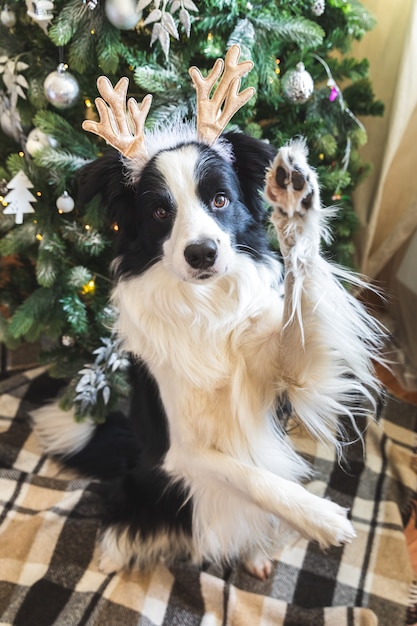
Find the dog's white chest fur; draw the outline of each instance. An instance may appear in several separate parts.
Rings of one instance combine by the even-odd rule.
[[[281,296],[272,284],[281,271],[278,263],[267,266],[256,264],[243,255],[236,262],[236,270],[211,283],[199,285],[175,281],[162,262],[155,265],[144,275],[119,282],[113,297],[119,310],[118,332],[125,340],[128,349],[144,360],[157,380],[167,412],[172,413],[172,421],[184,423],[189,437],[196,437],[193,446],[202,441],[207,445],[220,445],[219,440],[232,423],[247,424],[265,413],[276,395],[274,376],[274,358],[281,325],[283,306]],[[211,438],[208,432],[220,429],[223,434],[213,432]],[[198,395],[198,402],[194,402],[194,395]]]

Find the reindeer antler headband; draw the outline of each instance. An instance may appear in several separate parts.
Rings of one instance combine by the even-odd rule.
[[[253,65],[251,61],[238,62],[240,55],[240,46],[232,45],[225,56],[225,60],[217,59],[209,75],[205,79],[197,67],[191,67],[189,73],[196,89],[197,103],[197,135],[200,140],[212,146],[234,114],[249,101],[255,92],[254,88],[248,88],[239,93],[240,79],[252,69]],[[129,127],[126,114],[126,99],[129,80],[125,77],[121,78],[114,88],[106,77],[100,76],[97,81],[98,90],[101,96],[95,100],[101,122],[85,120],[82,125],[83,129],[100,136],[129,159],[148,159],[144,137],[144,126],[152,101],[150,93],[144,97],[140,105],[134,98],[129,98],[127,105],[133,124],[133,133]],[[210,95],[218,78],[220,80],[211,98]]]

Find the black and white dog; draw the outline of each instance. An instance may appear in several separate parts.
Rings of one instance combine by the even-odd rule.
[[[341,283],[349,275],[326,261],[319,251],[321,238],[326,235],[326,211],[321,207],[317,175],[307,162],[307,148],[299,139],[276,151],[268,144],[239,133],[228,133],[211,146],[199,141],[188,127],[148,139],[149,160],[140,166],[112,151],[86,167],[81,182],[91,195],[99,192],[119,226],[119,244],[113,268],[115,282],[113,300],[118,312],[117,330],[136,363],[129,432],[123,419],[112,418],[103,426],[75,423],[71,415],[52,408],[35,416],[35,427],[47,451],[98,477],[109,478],[101,544],[101,569],[108,572],[131,566],[147,567],[161,558],[168,562],[180,557],[224,563],[241,559],[252,574],[265,579],[278,545],[294,531],[324,547],[352,541],[356,534],[344,508],[309,492],[300,482],[309,476],[309,465],[295,452],[277,415],[284,405],[316,438],[340,448],[355,423],[355,413],[365,410],[376,384],[371,363],[379,348],[379,327]],[[273,208],[272,217],[283,259],[283,264],[268,250],[263,193]]]

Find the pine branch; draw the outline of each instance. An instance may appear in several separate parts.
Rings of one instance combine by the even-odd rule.
[[[227,45],[228,49],[232,45],[236,44],[240,46],[241,50],[242,60],[252,59],[252,50],[256,40],[256,34],[253,25],[249,19],[245,18],[238,21],[228,40]]]
[[[86,165],[91,160],[80,157],[65,150],[50,148],[47,147],[39,152],[33,157],[35,163],[38,167],[42,167],[48,169],[51,175],[51,180],[58,182],[63,173],[67,176],[76,172],[84,165]]]
[[[53,287],[58,277],[62,282],[63,274],[63,263],[65,263],[66,246],[57,233],[53,232],[48,233],[44,232],[39,246],[39,250],[36,267],[36,274],[39,285],[50,288]]]
[[[134,80],[144,91],[152,93],[165,93],[169,90],[178,88],[178,75],[174,72],[170,70],[166,70],[154,65],[147,64],[142,66],[136,67],[134,71]]]
[[[252,17],[251,21],[255,27],[258,38],[257,44],[262,46],[262,39],[273,37],[277,46],[277,41],[296,44],[299,48],[306,49],[315,49],[322,45],[325,35],[324,31],[317,23],[302,17],[285,17],[281,19],[276,19],[269,17],[259,16],[261,17]]]
[[[98,62],[104,73],[114,73],[116,72],[122,57],[121,48],[121,40],[120,31],[112,26],[106,20],[106,26],[98,32],[96,44],[97,58]]]
[[[68,275],[67,282],[68,286],[78,290],[80,289],[92,279],[92,274],[90,270],[86,267],[78,265],[71,269]]]
[[[68,60],[70,68],[76,68],[79,73],[83,74],[88,68],[94,55],[94,41],[92,36],[88,37],[85,36],[85,31],[80,27],[75,33],[74,31],[69,48]],[[105,68],[104,71],[108,71]]]
[[[33,248],[36,240],[35,238],[36,234],[36,225],[31,221],[25,221],[22,225],[9,231],[0,241],[0,255],[7,256],[15,254],[26,253]]]
[[[105,248],[109,244],[109,240],[100,234],[96,229],[92,228],[85,229],[80,225],[74,222],[68,222],[63,227],[62,232],[63,238],[72,243],[75,249],[80,252],[88,254],[92,256],[98,256]]]
[[[80,3],[79,0],[71,0],[64,4],[56,19],[49,29],[48,34],[49,37],[56,46],[63,46],[69,43],[79,26],[79,24],[83,19],[89,10],[86,3]]]
[[[72,148],[78,157],[84,157],[88,159],[92,159],[96,157],[95,147],[87,134],[76,129],[61,115],[49,110],[41,110],[36,113],[33,119],[33,124],[46,134],[55,138],[59,143],[61,148]]]
[[[31,294],[16,311],[10,321],[9,330],[11,336],[16,339],[23,338],[30,341],[37,340],[47,325],[54,307],[55,299],[53,292],[48,288],[40,287]]]
[[[72,293],[65,296],[59,300],[66,318],[66,320],[72,329],[72,332],[77,335],[82,335],[87,331],[88,325],[86,305],[84,304],[76,293]]]

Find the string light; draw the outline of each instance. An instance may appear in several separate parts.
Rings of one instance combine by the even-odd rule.
[[[42,192],[41,191],[37,191],[36,194],[39,198],[40,197],[42,196]]]
[[[281,62],[279,58],[278,57],[275,61],[276,65],[275,72],[278,76],[281,72],[281,71],[279,66]]]
[[[91,228],[92,227],[88,224],[87,223],[84,227],[85,230],[89,231]]]
[[[80,294],[85,295],[94,293],[96,285],[95,286],[95,281],[96,280],[92,279],[86,283],[83,287]]]
[[[116,232],[120,231],[119,230],[119,225],[116,223],[115,222],[112,226],[112,230]]]
[[[25,155],[23,151],[19,151],[18,156],[22,158],[25,156]]]
[[[44,236],[40,233],[38,233],[36,234],[36,238],[38,241],[42,241],[43,237]]]
[[[91,108],[93,105],[90,99],[86,98],[84,102],[86,107],[89,108]]]

